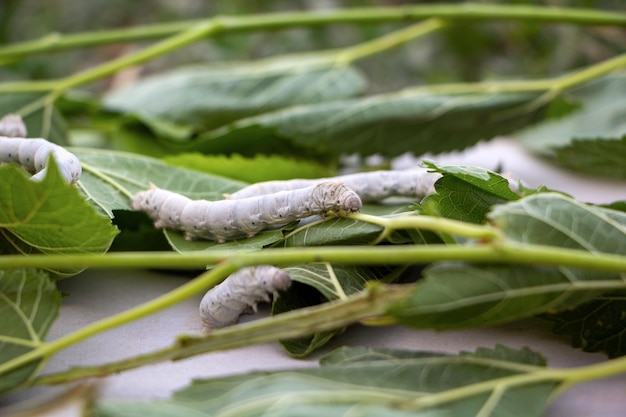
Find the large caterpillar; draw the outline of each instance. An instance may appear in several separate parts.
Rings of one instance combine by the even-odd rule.
[[[286,272],[273,266],[257,266],[242,269],[231,275],[224,281],[207,292],[202,299],[199,308],[200,316],[207,328],[211,329],[224,327],[236,323],[240,315],[247,309],[251,307],[256,311],[256,304],[261,301],[270,301],[270,294],[277,295],[278,291],[283,291],[289,288],[292,281]]]
[[[8,115],[0,119],[0,135],[5,135],[0,137],[0,162],[16,162],[26,170],[34,174],[31,178],[37,182],[45,177],[47,170],[47,162],[50,157],[54,157],[62,177],[70,184],[77,182],[80,178],[82,170],[77,157],[62,147],[40,138],[34,138],[14,137],[18,134],[26,135],[26,128],[19,117],[14,115]]]
[[[179,194],[152,186],[149,190],[140,192],[133,196],[131,203],[133,209],[146,212],[155,222],[155,227],[176,229],[184,231],[187,239],[200,238],[213,239],[219,242],[246,236],[250,237],[267,228],[282,226],[294,221],[314,215],[323,215],[329,212],[354,212],[360,210],[362,204],[358,195],[343,183],[328,181],[304,188],[237,200],[222,200],[218,201],[192,200]]]
[[[402,196],[420,198],[435,193],[434,184],[441,176],[441,174],[429,172],[424,168],[399,171],[376,171],[338,176],[333,178],[311,179],[298,179],[282,181],[270,181],[253,184],[227,196],[230,199],[239,199],[273,193],[285,190],[293,190],[311,186],[327,181],[340,181],[356,192],[363,202],[379,201],[392,196]]]

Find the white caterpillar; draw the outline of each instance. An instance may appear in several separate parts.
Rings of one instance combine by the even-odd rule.
[[[288,274],[280,269],[273,266],[257,266],[242,269],[231,275],[224,281],[207,292],[201,300],[199,310],[201,319],[209,329],[220,328],[236,323],[240,315],[247,309],[251,307],[256,311],[256,304],[261,301],[270,301],[270,294],[277,295],[278,291],[283,291],[289,288],[291,284],[291,280]]]
[[[27,136],[27,129],[22,119],[19,115],[9,114],[0,119],[0,135],[8,137],[19,137],[23,138]]]
[[[0,120],[0,133],[7,136],[0,136],[0,162],[14,162],[19,164],[22,168],[36,175],[31,176],[33,180],[39,181],[45,177],[47,170],[47,162],[50,157],[54,157],[62,176],[68,183],[72,184],[78,181],[82,172],[79,160],[75,155],[69,152],[62,147],[40,138],[27,138],[10,136],[19,133],[26,133],[26,129],[19,116],[9,115]]]
[[[401,196],[421,198],[435,193],[434,184],[441,176],[441,174],[430,172],[425,169],[413,169],[400,171],[376,171],[338,176],[333,178],[311,179],[298,179],[282,181],[270,181],[253,184],[227,196],[230,199],[239,199],[273,193],[285,190],[293,190],[314,185],[326,181],[340,181],[356,192],[363,202],[379,201],[392,196]]]
[[[176,229],[184,231],[187,239],[199,238],[214,239],[220,242],[245,236],[250,237],[267,228],[282,226],[294,221],[314,215],[323,215],[330,211],[337,213],[359,211],[362,205],[360,197],[343,183],[328,181],[304,188],[237,200],[222,200],[218,201],[192,200],[179,194],[152,186],[149,190],[140,192],[133,196],[131,203],[133,209],[146,212],[155,222],[155,227]]]

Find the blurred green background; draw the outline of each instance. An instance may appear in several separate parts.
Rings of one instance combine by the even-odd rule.
[[[443,36],[432,36],[360,62],[356,65],[371,79],[370,92],[392,91],[405,86],[436,82],[465,81],[514,78],[535,78],[555,75],[613,56],[623,48],[623,34],[619,28],[589,28],[566,25],[548,25],[496,22],[460,26],[447,30]],[[0,45],[39,38],[58,32],[67,33],[124,27],[231,14],[248,14],[295,10],[322,11],[328,9],[365,6],[391,6],[403,4],[444,3],[383,0],[354,1],[326,0],[212,1],[178,0],[126,1],[122,0],[0,0]],[[141,68],[142,75],[185,64],[227,60],[251,59],[285,53],[349,45],[387,33],[400,24],[378,24],[374,25],[336,25],[312,29],[307,28],[268,32],[231,34],[202,41],[150,62]],[[59,78],[117,57],[141,47],[141,43],[126,43],[38,55],[0,68],[0,80]],[[498,4],[541,4],[555,6],[573,6],[623,11],[624,0],[518,1],[504,2],[480,2]],[[111,79],[93,84],[87,88],[97,91],[105,91],[110,87]]]

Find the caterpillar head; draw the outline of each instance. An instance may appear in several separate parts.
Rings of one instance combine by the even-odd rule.
[[[355,212],[361,209],[363,203],[357,193],[343,183],[334,181],[329,181],[327,182],[322,182],[316,186],[312,194],[314,200],[318,204],[322,211],[347,212]]]

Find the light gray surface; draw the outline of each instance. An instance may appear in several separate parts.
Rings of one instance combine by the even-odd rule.
[[[298,360],[288,357],[277,342],[209,354],[171,363],[163,363],[125,372],[102,379],[100,395],[109,398],[162,398],[189,384],[193,378],[205,378],[252,371],[294,367],[315,366],[320,355],[340,345],[359,345],[453,352],[501,343],[513,347],[526,346],[545,355],[551,367],[573,367],[605,361],[604,355],[584,353],[568,346],[568,339],[555,336],[549,331],[549,325],[536,318],[497,327],[440,333],[428,331],[415,331],[400,327],[373,327],[355,326],[319,353],[306,360]],[[77,276],[61,281],[60,288],[69,295],[63,301],[60,316],[50,331],[50,341],[98,320],[152,299],[186,282],[188,278],[176,274],[144,271],[90,270]],[[104,363],[150,351],[170,345],[178,335],[201,332],[197,309],[201,295],[144,319],[104,333],[61,351],[46,366],[44,373],[62,370],[70,366]],[[445,157],[448,162],[482,165],[492,169],[501,163],[507,171],[515,173],[531,186],[543,184],[565,191],[584,201],[608,202],[626,198],[626,185],[604,181],[591,181],[545,165],[529,157],[513,143],[501,140],[474,148],[460,157],[453,155]],[[555,399],[546,414],[550,417],[626,416],[626,375],[576,386]],[[0,416],[2,406],[51,392],[51,387],[13,394],[0,403]],[[243,318],[249,320],[256,318],[252,316]],[[72,415],[68,410],[64,415]]]

